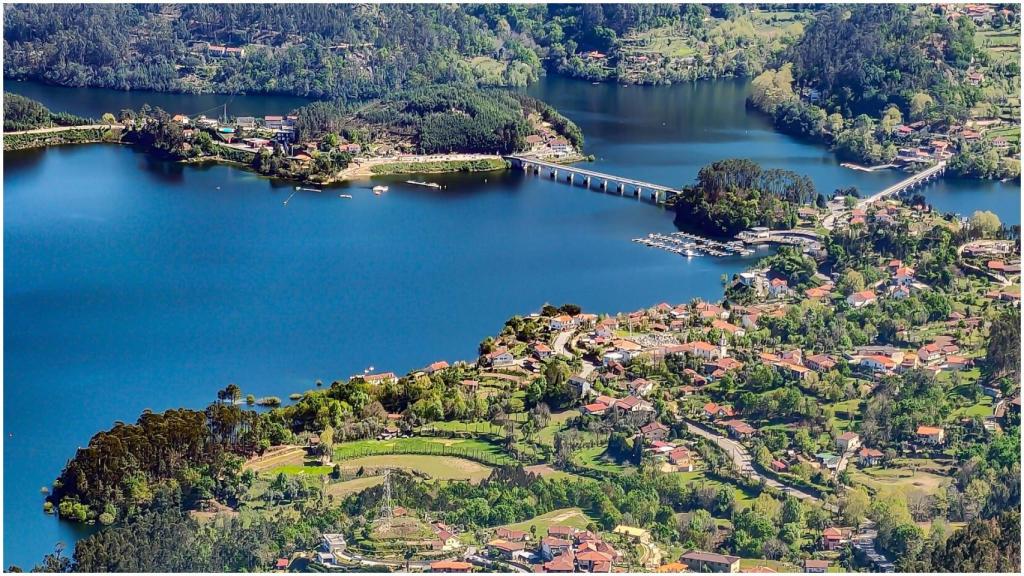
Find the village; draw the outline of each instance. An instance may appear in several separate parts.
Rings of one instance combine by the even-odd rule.
[[[499,154],[450,153],[446,154],[417,154],[412,143],[396,138],[379,137],[371,141],[366,138],[351,140],[336,134],[320,141],[304,140],[300,142],[296,125],[298,118],[295,114],[228,117],[226,107],[220,119],[202,114],[193,117],[183,114],[174,114],[170,120],[182,127],[185,140],[183,147],[186,153],[191,149],[193,140],[200,131],[208,133],[220,147],[238,152],[250,160],[262,153],[272,154],[278,151],[300,171],[310,171],[318,156],[346,158],[338,173],[342,178],[365,177],[381,173],[382,167],[408,165],[411,171],[429,171],[429,164],[441,162],[461,162],[483,160],[502,160]],[[535,157],[562,163],[577,161],[582,158],[569,141],[555,130],[551,124],[534,115],[530,119],[536,132],[524,138],[525,152]]]
[[[817,267],[827,251],[823,246],[796,246],[727,281],[725,302],[668,303],[617,315],[589,314],[570,304],[511,319],[500,334],[482,341],[476,362],[437,361],[406,377],[369,370],[348,380],[379,388],[448,380],[470,409],[463,421],[439,421],[413,406],[408,412],[389,414],[375,439],[337,443],[325,450],[317,434],[289,456],[290,473],[325,473],[334,466],[327,493],[347,497],[371,486],[384,488],[369,538],[326,534],[322,550],[280,560],[282,570],[298,559],[325,566],[388,566],[420,571],[611,572],[628,570],[713,572],[838,571],[858,567],[889,573],[896,567],[877,539],[889,528],[851,510],[853,493],[901,500],[922,527],[939,521],[932,507],[955,480],[957,451],[1019,423],[1020,392],[1016,382],[998,384],[982,379],[985,333],[1006,309],[1020,309],[1020,240],[1001,237],[1002,229],[978,216],[963,220],[935,214],[925,207],[891,197],[843,211],[832,233],[850,240],[882,227],[904,227],[917,239],[945,230],[968,239],[950,250],[960,271],[953,292],[933,288],[930,257],[921,253],[907,260],[880,255],[857,269],[830,273]],[[461,526],[442,511],[418,510],[392,502],[391,475],[398,470],[437,482],[482,482],[500,467],[515,463],[535,478],[554,480],[627,478],[637,474],[665,475],[700,490],[724,491],[736,498],[731,519],[719,518],[705,549],[685,549],[629,515],[611,520],[583,507],[556,509],[532,519],[489,528]],[[773,558],[720,553],[744,510],[778,509],[781,501],[815,519],[797,530],[792,551]],[[875,398],[900,394],[890,386],[900,380],[941,387],[948,407],[929,420],[914,415],[897,429],[882,431]],[[799,258],[815,264],[805,278],[785,272],[780,261]],[[272,476],[284,460],[263,456],[249,465]],[[848,332],[845,338],[802,333],[808,321],[831,333]],[[680,512],[681,524],[695,513]]]

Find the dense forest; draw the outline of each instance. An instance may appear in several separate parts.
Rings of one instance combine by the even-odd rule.
[[[997,109],[992,100],[1011,102],[1010,95],[997,89],[995,95],[968,80],[968,74],[986,66],[992,82],[1019,85],[1019,66],[989,66],[992,57],[976,38],[978,27],[969,17],[951,18],[916,5],[868,4],[853,6],[832,5],[816,15],[801,38],[780,54],[776,63],[755,78],[749,102],[755,108],[769,114],[780,130],[830,143],[839,158],[874,165],[892,162],[907,141],[897,136],[894,130],[903,123],[927,127],[923,134],[956,135],[956,130],[974,118],[980,108]],[[1007,159],[985,139],[973,142],[958,142],[958,153],[949,164],[952,171],[959,175],[984,178],[1002,178],[1019,176],[1019,161]],[[1019,123],[1019,103],[1015,115]]]
[[[59,126],[72,126],[83,125],[93,123],[89,119],[81,118],[64,112],[60,113],[54,113],[40,103],[17,94],[5,92],[3,98],[3,131],[18,131]]]
[[[378,97],[395,90],[443,82],[464,85],[524,86],[542,74],[542,60],[550,60],[557,68],[578,50],[605,49],[618,32],[656,25],[679,17],[679,8],[672,5],[410,5],[316,4],[52,5],[9,6],[4,19],[5,77],[28,78],[64,85],[169,91],[276,92],[315,97]],[[246,48],[243,57],[213,55],[206,50],[206,44]]]
[[[981,53],[975,45],[973,31],[975,25],[965,18],[952,23],[943,18],[917,18],[912,5],[884,4],[868,4],[856,8],[834,5],[820,14],[785,57],[794,63],[793,74],[797,86],[820,90],[822,106],[831,111],[838,111],[848,118],[864,113],[877,118],[891,103],[908,111],[915,96],[924,93],[935,99],[933,105],[941,112],[956,115],[971,107],[978,97],[978,89],[956,80]]]
[[[786,229],[795,226],[798,205],[816,202],[818,194],[809,178],[790,171],[775,169],[764,169],[755,163],[744,159],[732,159],[715,162],[701,169],[696,183],[683,188],[675,203],[677,225],[722,236],[730,236],[754,226],[767,226],[778,229]]]
[[[559,125],[577,148],[582,148],[582,134],[576,126],[548,106],[532,98],[504,91],[467,89],[451,86],[433,86],[400,93],[359,108],[355,116],[359,120],[406,136],[414,142],[419,153],[427,154],[448,152],[509,153],[522,150],[526,147],[525,137],[535,132],[527,118],[532,112],[547,119],[556,119]]]
[[[291,4],[73,5],[45,4],[8,6],[4,24],[5,77],[38,80],[62,85],[191,92],[286,93],[319,98],[373,98],[395,91],[437,83],[484,86],[526,86],[547,70],[576,77],[650,83],[757,74],[770,56],[782,46],[775,34],[758,29],[759,24],[743,16],[745,8],[678,4],[511,4],[449,5]],[[632,68],[634,36],[656,28],[670,31],[698,53],[683,64],[672,52],[653,58],[641,73]],[[245,49],[233,55],[206,49],[210,45]],[[607,54],[607,59],[587,59],[589,52]],[[787,39],[803,30],[799,25],[786,33]]]

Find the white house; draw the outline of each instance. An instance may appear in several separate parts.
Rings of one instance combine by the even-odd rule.
[[[512,365],[514,362],[514,356],[506,349],[498,349],[486,355],[485,356],[487,362],[493,367],[499,367]]]
[[[836,440],[836,447],[842,452],[849,452],[855,450],[861,445],[859,435],[853,432],[846,432],[838,437]]]
[[[567,315],[560,315],[550,319],[549,325],[550,329],[560,331],[571,329],[575,327],[575,322],[573,318]]]

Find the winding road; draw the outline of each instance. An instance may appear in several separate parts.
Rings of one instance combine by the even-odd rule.
[[[767,485],[792,495],[799,499],[821,503],[821,499],[800,489],[784,484],[773,478],[764,475],[755,470],[752,465],[752,457],[742,444],[725,436],[723,436],[689,420],[683,419],[688,431],[712,441],[729,455],[741,475],[754,477],[763,482]]]

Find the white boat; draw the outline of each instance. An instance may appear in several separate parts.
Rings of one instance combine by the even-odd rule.
[[[297,186],[295,186],[295,190],[298,191],[303,191],[320,192],[323,190],[318,189],[308,188]]]
[[[338,198],[351,199],[354,197],[350,194],[340,194]]]
[[[436,183],[432,183],[420,181],[407,180],[406,183],[410,184],[438,189],[440,189],[441,185]]]
[[[386,186],[378,185],[379,186],[374,186],[372,190],[373,190],[374,193],[380,195],[378,194],[386,192],[390,189]]]

